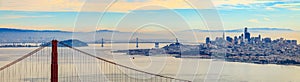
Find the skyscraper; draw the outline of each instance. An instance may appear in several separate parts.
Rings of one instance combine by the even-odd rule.
[[[138,43],[139,45],[138,41],[138,38],[136,38],[136,47],[137,49],[139,47]]]
[[[226,40],[227,41],[231,43],[233,42],[233,37],[232,39],[229,35],[228,37],[227,35]]]
[[[104,47],[104,39],[102,37],[101,41],[102,39],[101,43],[101,47]]]
[[[159,42],[155,42],[155,48],[158,49],[159,49]]]
[[[210,38],[208,37],[206,37],[206,44],[209,44],[210,42]]]
[[[263,41],[265,43],[271,43],[272,41],[272,39],[268,37],[266,38],[264,38]]]
[[[245,35],[248,31],[247,27],[245,27],[244,32]]]
[[[234,44],[238,44],[239,39],[238,38],[236,35],[234,38]]]
[[[176,42],[175,45],[180,45],[179,40],[178,42],[178,38],[176,38]]]
[[[249,42],[251,41],[251,35],[248,31],[248,30],[247,26],[244,31],[244,37],[245,35],[244,40],[244,41],[248,40],[246,41]]]
[[[223,32],[223,38],[225,41],[225,32]]]
[[[292,44],[294,45],[297,45],[297,43],[298,45],[297,40],[292,40]]]

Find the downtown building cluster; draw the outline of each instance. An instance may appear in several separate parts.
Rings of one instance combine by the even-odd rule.
[[[215,44],[223,42],[225,39],[227,42],[227,44],[241,45],[246,44],[255,44],[270,43],[284,43],[288,44],[297,45],[297,40],[286,40],[283,38],[278,39],[274,40],[271,39],[273,38],[265,37],[267,38],[262,38],[261,35],[259,35],[256,37],[251,37],[251,33],[250,32],[249,33],[247,28],[245,28],[244,31],[244,33],[239,36],[230,37],[230,36],[225,37],[224,33],[223,36],[224,37],[218,37],[214,40],[216,41],[211,41],[210,37],[206,37],[206,44]]]
[[[165,46],[161,48],[143,49],[135,49],[125,50],[115,51],[118,52],[124,52],[130,55],[144,55],[148,56],[155,55],[168,54],[175,55],[175,57],[190,57],[216,59],[223,59],[227,61],[234,62],[244,62],[248,63],[267,64],[271,64],[292,65],[299,64],[300,66],[300,45],[297,44],[297,40],[287,40],[283,38],[272,40],[272,38],[262,38],[260,35],[256,37],[251,37],[251,33],[250,32],[249,33],[247,28],[245,28],[244,33],[243,32],[240,36],[236,36],[232,38],[228,36],[226,38],[224,33],[222,37],[217,37],[214,41],[212,40],[208,37],[206,39],[206,43],[200,43],[200,45],[191,45],[181,44],[176,38],[176,43],[173,43]]]
[[[200,53],[203,54],[207,54],[211,56],[218,56],[216,57],[220,56],[215,54],[217,54],[224,53],[225,57],[224,57],[227,61],[242,62],[256,63],[263,64],[299,64],[300,60],[300,46],[298,45],[297,44],[297,40],[287,40],[283,38],[272,40],[272,38],[262,38],[261,35],[260,35],[256,37],[251,37],[251,33],[248,32],[247,28],[245,28],[244,33],[239,36],[234,36],[236,37],[232,38],[229,36],[225,37],[223,34],[223,37],[217,37],[213,42],[208,36],[206,39],[206,43],[201,45],[200,46]]]

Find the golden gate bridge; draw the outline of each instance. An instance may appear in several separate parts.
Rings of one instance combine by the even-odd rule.
[[[151,73],[146,71],[140,70],[124,65],[119,64],[109,60],[86,52],[65,44],[56,40],[52,40],[52,41],[45,44],[36,49],[29,53],[5,65],[0,68],[0,81],[3,82],[192,82],[188,80],[180,79],[171,77],[158,74]]]

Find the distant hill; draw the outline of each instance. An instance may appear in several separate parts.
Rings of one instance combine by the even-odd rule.
[[[105,41],[116,42],[123,42],[130,41],[134,42],[138,34],[139,39],[140,37],[140,42],[149,42],[154,41],[167,42],[174,41],[174,39],[172,35],[171,35],[167,32],[141,32],[133,34],[130,32],[114,30],[101,30],[86,32],[72,32],[56,30],[30,30],[18,29],[4,28],[0,28],[0,42],[46,42],[50,41],[54,39],[59,40],[64,40],[68,39],[73,38],[86,42],[100,42],[103,37]],[[189,36],[189,32],[193,31],[200,32],[223,32],[223,30],[203,30],[196,29],[192,30],[180,31],[174,32],[180,34],[179,37],[183,37],[184,38],[180,40],[182,41],[186,41],[187,42],[195,39],[192,37],[187,37]],[[249,28],[250,33],[251,32],[270,32],[274,31],[283,32],[287,32],[294,31],[290,29],[274,28]],[[234,29],[232,30],[225,30],[225,32],[236,32],[240,33],[243,32],[243,29]],[[185,32],[181,34],[179,32]]]
[[[53,30],[31,30],[21,29],[7,28],[0,28],[0,32],[69,32],[67,31]]]
[[[0,32],[70,32],[68,31],[54,30],[32,30],[22,29],[8,28],[0,28]],[[119,32],[121,31],[113,30],[98,30],[95,32]]]
[[[278,28],[248,28],[250,32],[251,31],[294,31],[292,29]]]
[[[79,40],[75,39],[71,39],[62,41],[59,42],[69,46],[74,47],[84,47],[88,46],[88,44]],[[67,47],[61,44],[58,44],[58,47]],[[47,45],[48,44],[42,44],[41,46]],[[50,42],[50,45],[47,46],[51,47],[49,46],[52,46]]]
[[[278,28],[249,28],[247,29],[251,32],[259,32],[274,31],[294,31],[290,29]],[[197,29],[193,29],[191,30],[186,30],[182,32],[186,32],[192,31],[199,32],[243,32],[244,30],[245,29],[240,29],[226,30],[205,30]]]
[[[60,41],[60,42],[73,47],[83,47],[88,46],[88,44],[79,40],[75,39],[70,39],[68,40]],[[62,45],[58,45],[58,46],[62,46],[63,47]]]
[[[52,30],[39,30],[25,29],[7,28],[0,28],[0,42],[46,42],[50,41],[54,39],[60,40],[64,40],[72,38],[75,38],[81,40],[85,42],[92,42],[96,40],[101,40],[101,38],[110,39],[111,39],[112,36],[118,36],[118,38],[114,38],[114,40],[125,40],[128,38],[123,36],[129,36],[132,34],[128,32],[122,32],[115,30],[101,30],[86,32],[74,32],[70,31]],[[96,36],[98,37],[93,37]]]
[[[113,30],[98,30],[95,32],[119,32],[121,31]]]

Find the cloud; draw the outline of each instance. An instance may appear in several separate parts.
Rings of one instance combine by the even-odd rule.
[[[156,10],[161,9],[163,6],[167,9],[191,9],[194,7],[191,7],[190,3],[196,0],[1,0],[0,10],[8,10],[29,11],[76,11],[76,12],[80,11],[84,11],[99,12],[99,10],[103,10],[103,9],[107,8],[107,11],[120,12],[126,12],[134,10],[143,7],[150,6],[154,6],[152,7],[148,7],[143,9],[146,10]],[[277,1],[279,0],[212,0],[213,3],[216,8],[221,9],[250,9],[248,8],[259,9],[274,10],[277,8],[284,8],[292,10],[299,10],[299,1],[291,0]],[[199,9],[215,8],[213,7],[203,7]],[[156,6],[160,6],[160,9],[159,7],[153,7]],[[206,1],[211,1],[209,0],[203,0]]]
[[[272,0],[263,1],[261,0],[215,0],[213,1],[216,6],[218,6],[219,9],[248,9],[253,8],[262,7],[264,6],[260,4],[262,4],[275,2],[275,0],[274,1]]]
[[[33,26],[19,25],[12,24],[2,25],[4,24],[0,25],[0,28],[9,28],[24,29],[29,29],[33,30],[31,29],[38,30],[46,30],[44,29],[51,30],[60,30],[67,31],[71,31],[74,29],[70,27],[71,28],[63,28],[46,25],[42,26],[41,25],[37,26]]]
[[[39,16],[35,16],[21,15],[5,15],[7,16],[0,17],[2,19],[13,19],[26,18],[48,18],[53,17],[55,16],[45,15]]]
[[[296,2],[292,3],[280,4],[278,4],[274,5],[275,8],[283,8],[291,10],[300,10],[300,2]]]
[[[275,9],[271,7],[267,7],[264,9],[269,10],[275,10]]]
[[[164,7],[168,9],[190,9],[194,8],[189,4],[196,0],[116,0],[114,3],[114,0],[1,0],[0,10],[8,10],[29,11],[94,11],[92,12],[98,11],[102,8],[107,8],[109,12],[110,11],[121,12],[126,12],[131,11],[137,9],[141,7],[150,6],[157,6]],[[229,5],[236,6],[236,8],[243,6],[245,7],[250,5],[251,4],[262,3],[271,2],[270,0],[268,1],[247,0],[246,0],[212,0],[214,6],[219,7],[225,7],[222,5]],[[159,7],[147,7],[147,9],[156,9]],[[214,7],[203,7],[199,9],[203,9],[212,8]],[[211,0],[206,0],[209,1]]]
[[[11,10],[28,11],[75,11],[79,10],[81,6],[84,2],[79,0],[1,0],[0,10]]]
[[[110,11],[116,11],[123,12],[130,11],[136,9],[140,7],[149,6],[159,6],[168,8],[172,9],[183,8],[193,8],[184,0],[130,0],[132,1],[124,0],[117,0],[113,3],[112,4],[113,0],[1,0],[0,10],[9,10],[28,11],[91,11],[96,12],[94,11],[99,11],[100,8],[107,8],[109,12]],[[81,8],[85,7],[84,8],[84,9]]]
[[[249,20],[248,21],[248,22],[255,23],[259,23],[259,20],[255,19],[251,19]]]
[[[256,0],[215,0],[212,2],[216,5],[239,5],[237,4],[247,5],[252,4],[256,2]]]
[[[266,21],[270,21],[270,19],[266,17],[263,19]]]
[[[219,9],[262,9],[271,10],[275,10],[279,8],[283,9],[296,10],[300,10],[300,1],[290,0],[284,0],[280,1],[276,0],[216,0],[214,1],[213,1]]]

